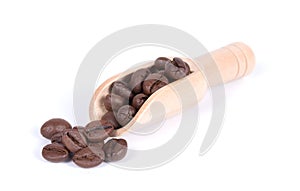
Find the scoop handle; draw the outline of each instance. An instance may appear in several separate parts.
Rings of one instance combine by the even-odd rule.
[[[209,74],[208,77],[211,76],[211,85],[217,85],[221,83],[226,83],[243,77],[250,73],[254,69],[255,63],[255,57],[253,52],[250,47],[245,44],[240,42],[236,42],[211,52],[209,54],[201,56],[195,59],[201,64],[205,74]],[[219,80],[216,77],[221,76]],[[215,73],[220,73],[218,74]]]

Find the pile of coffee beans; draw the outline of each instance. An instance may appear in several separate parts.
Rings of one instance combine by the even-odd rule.
[[[142,106],[145,101],[155,92],[166,85],[170,83],[185,77],[191,73],[189,65],[181,59],[176,57],[171,60],[165,57],[159,57],[154,61],[154,65],[148,68],[140,69],[128,75],[121,79],[114,82],[110,85],[109,92],[104,99],[104,105],[107,111],[107,113],[103,115],[101,119],[109,122],[114,125],[114,129],[118,129],[126,125],[134,117],[137,112]]]
[[[127,150],[127,144],[126,140],[113,138],[105,142],[105,141],[111,134],[115,127],[110,122],[103,120],[90,121],[85,127],[79,126],[72,127],[65,119],[55,118],[47,121],[43,124],[40,130],[42,136],[52,141],[42,149],[42,156],[47,160],[53,162],[58,162],[73,161],[77,165],[84,168],[88,168],[97,166],[103,162],[112,162],[120,160],[125,157]]]

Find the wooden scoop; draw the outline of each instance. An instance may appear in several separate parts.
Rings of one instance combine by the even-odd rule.
[[[207,89],[208,85],[206,76],[210,76],[210,85],[216,85],[238,79],[250,73],[253,69],[255,65],[255,58],[251,49],[243,43],[237,42],[216,50],[207,54],[194,59],[197,63],[192,60],[187,58],[181,58],[188,63],[191,69],[192,73],[184,78],[169,84],[160,89],[150,96],[138,111],[132,120],[125,126],[115,131],[115,136],[118,136],[130,129],[142,128],[150,123],[157,122],[157,120],[174,115],[181,112],[184,107],[188,107],[197,104],[203,97]],[[140,68],[145,68],[155,64],[151,62],[129,71],[114,76],[102,83],[96,90],[90,103],[89,113],[91,121],[99,119],[107,112],[104,106],[103,99],[108,93],[108,90],[111,83]],[[193,96],[197,99],[187,99],[183,102],[178,93],[178,92],[185,90],[185,96]],[[151,107],[155,106],[155,104],[159,103],[165,108],[156,110],[151,112]],[[192,91],[188,90],[189,86],[193,88]],[[197,64],[200,63],[201,67]]]

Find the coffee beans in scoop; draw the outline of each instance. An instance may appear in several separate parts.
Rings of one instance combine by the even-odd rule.
[[[128,124],[138,111],[150,96],[158,90],[171,83],[175,81],[183,78],[191,73],[189,65],[180,58],[175,57],[172,60],[168,58],[164,57],[159,57],[154,61],[154,65],[147,68],[139,69],[114,82],[110,85],[109,92],[104,98],[102,104],[106,107],[107,113],[100,119],[105,119],[110,121],[115,129],[119,129]]]
[[[42,125],[40,131],[42,136],[52,141],[42,149],[42,157],[49,161],[57,163],[62,162],[72,161],[81,168],[89,168],[98,166],[103,162],[112,162],[120,160],[124,158],[127,152],[127,144],[126,140],[113,138],[105,142],[105,140],[109,138],[115,127],[107,120],[98,120],[89,122],[85,127],[79,126],[72,127],[65,119],[55,118],[47,121]]]

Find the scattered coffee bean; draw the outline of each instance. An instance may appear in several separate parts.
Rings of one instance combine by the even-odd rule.
[[[85,138],[81,133],[80,134],[78,129],[72,129],[72,130],[65,132],[63,136],[62,137],[62,142],[68,150],[74,153],[83,148],[87,147]]]
[[[143,92],[148,95],[152,94],[159,89],[168,84],[168,79],[164,76],[162,74],[156,73],[152,73],[154,74],[150,74],[145,80],[143,84]]]
[[[138,93],[142,92],[142,84],[144,80],[151,72],[149,69],[145,68],[146,69],[140,69],[136,71],[132,74],[131,79],[129,83],[130,87],[134,93]]]
[[[169,58],[164,57],[160,57],[158,58],[154,61],[154,66],[159,70],[163,70],[165,69],[165,65],[172,62],[171,61]]]
[[[53,143],[45,146],[42,150],[42,156],[47,160],[53,162],[63,162],[68,160],[69,158],[69,151],[61,144],[57,143]]]
[[[91,150],[102,149],[104,145],[104,141],[99,141],[101,142],[92,142],[88,143],[88,146]]]
[[[97,155],[103,160],[105,159],[105,154],[103,150],[104,142],[103,140],[102,142],[94,143],[89,143],[88,145],[88,149],[89,147],[91,151]]]
[[[62,137],[64,133],[65,132],[59,132],[55,134],[51,137],[51,142],[54,143],[62,143]]]
[[[73,157],[73,162],[79,166],[85,168],[89,168],[97,166],[102,163],[103,159],[91,150],[91,149],[87,147],[85,148],[84,148],[75,153]]]
[[[41,133],[45,138],[50,139],[51,139],[52,136],[57,133],[62,132],[67,129],[71,129],[72,128],[71,126],[66,120],[58,118],[54,118],[45,122],[42,126],[40,130]]]
[[[106,113],[102,116],[101,120],[102,120],[106,121],[112,125],[113,125],[114,129],[117,129],[121,127],[117,120],[116,120],[114,112],[110,111]],[[116,111],[115,113],[117,114]]]
[[[116,117],[116,118],[118,122],[121,126],[125,126],[134,116],[136,112],[136,110],[133,106],[129,105],[125,105],[123,106],[119,109],[117,114]]]
[[[101,142],[108,138],[110,133],[114,130],[114,127],[110,124],[105,121],[101,120],[94,120],[96,121],[91,121],[91,122],[87,124],[84,130],[84,134],[89,142]]]
[[[141,94],[137,94],[137,95],[133,97],[132,104],[133,107],[137,110],[141,109],[140,108],[146,100],[147,100],[148,96],[142,93]]]
[[[122,139],[117,139],[113,138],[104,144],[103,149],[105,153],[105,161],[108,162],[118,161],[124,158],[127,152],[127,144],[126,140]]]
[[[109,121],[105,120],[95,120],[97,121],[92,121],[85,126],[87,127],[78,126],[74,126],[72,130],[69,126],[62,131],[56,129],[57,125],[54,125],[54,131],[57,132],[51,138],[52,143],[45,146],[42,150],[42,157],[51,162],[62,162],[71,160],[76,164],[81,167],[86,168],[94,167],[102,163],[105,159],[104,145],[104,140],[109,137],[112,132],[113,134],[114,127]],[[108,156],[112,156],[114,160],[116,160],[123,157],[125,151],[120,148],[116,145],[113,150],[106,149],[109,151]],[[48,128],[46,132],[48,133],[46,137],[51,137]],[[45,127],[46,126],[42,126],[43,130],[39,131],[44,133]],[[125,139],[121,144],[125,145],[123,142],[125,141],[127,150],[127,144]],[[117,152],[117,155],[113,154],[113,152]],[[118,154],[117,150],[121,150]],[[60,119],[60,121],[66,121],[64,120]],[[43,136],[46,134],[42,134]]]

